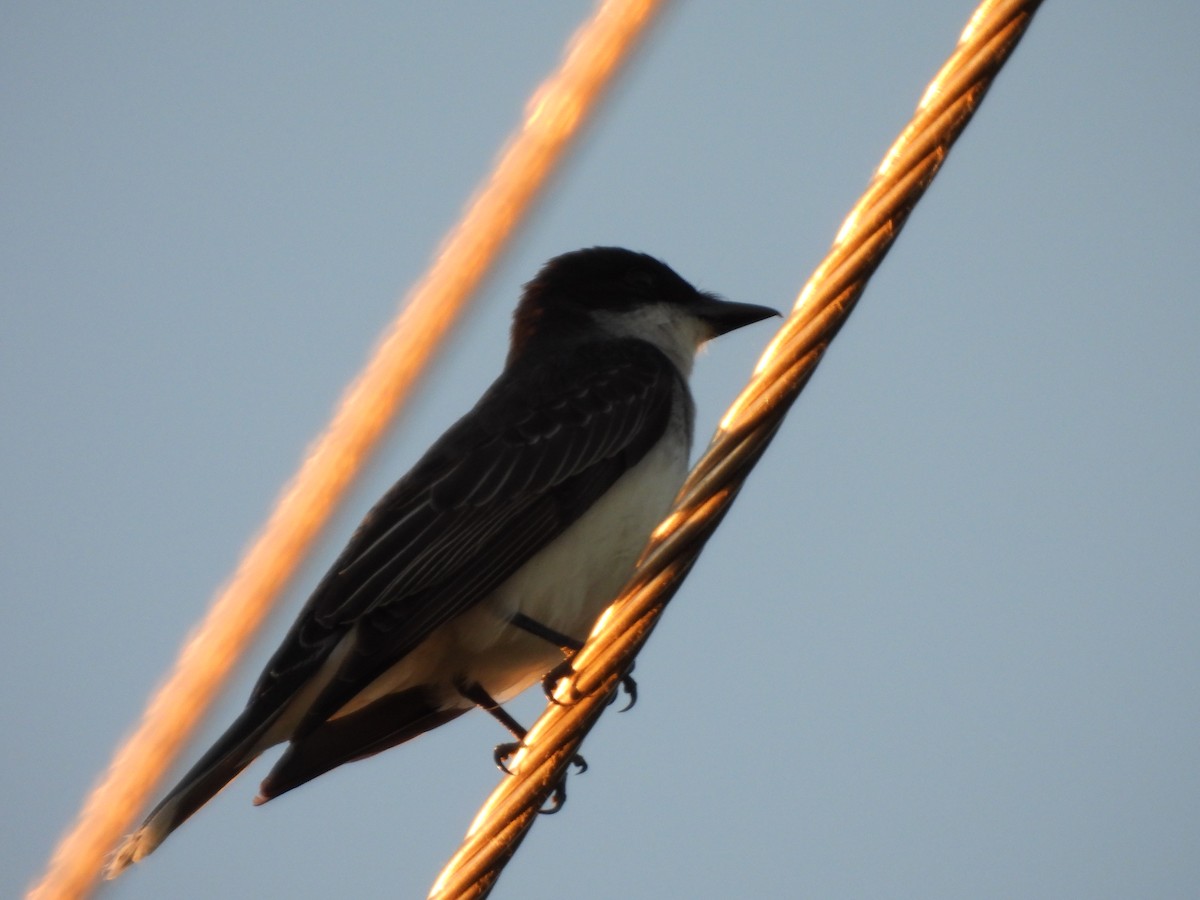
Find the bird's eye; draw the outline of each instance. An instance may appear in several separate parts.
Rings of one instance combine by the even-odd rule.
[[[642,269],[635,269],[627,273],[625,277],[625,282],[631,287],[641,290],[648,290],[654,287],[655,280],[652,274]]]

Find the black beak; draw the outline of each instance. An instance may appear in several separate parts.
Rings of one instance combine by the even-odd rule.
[[[711,325],[715,337],[773,316],[781,316],[777,310],[764,306],[726,301],[712,294],[700,293],[693,308],[694,314]]]

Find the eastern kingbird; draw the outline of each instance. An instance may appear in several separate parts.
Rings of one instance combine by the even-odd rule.
[[[343,763],[373,755],[482,706],[522,739],[524,732],[499,705],[539,680],[582,644],[598,616],[625,582],[652,530],[668,511],[687,471],[695,407],[686,382],[699,346],[718,335],[779,313],[767,307],[729,302],[696,289],[658,259],[624,249],[599,247],[564,254],[548,262],[526,287],[514,315],[509,353],[502,373],[471,411],[450,428],[371,510],[308,601],[260,677],[243,712],[119,848],[109,867],[109,878],[145,856],[267,748],[287,741],[286,750],[262,783],[255,803],[263,803]],[[500,745],[500,763],[515,745]]]

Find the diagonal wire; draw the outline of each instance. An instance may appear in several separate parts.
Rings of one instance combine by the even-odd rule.
[[[411,291],[406,307],[385,335],[364,371],[346,392],[330,426],[316,444],[200,626],[188,640],[170,676],[152,698],[136,730],[120,748],[55,851],[41,880],[30,889],[29,896],[41,900],[82,897],[90,892],[106,855],[130,823],[183,745],[346,489],[474,288],[503,247],[553,169],[661,5],[660,0],[606,0],[574,36],[559,67],[531,97],[523,123],[455,229],[444,242],[430,269]]]
[[[726,414],[708,450],[690,474],[670,515],[656,530],[628,585],[597,624],[588,642],[572,661],[573,674],[559,682],[553,701],[527,735],[524,748],[511,763],[516,775],[504,779],[484,804],[457,853],[448,862],[429,893],[435,900],[462,900],[487,896],[590,730],[711,535],[850,312],[956,140],[1027,27],[1041,0],[985,0],[972,16],[956,48],[924,94],[914,116],[887,154],[862,198],[850,212],[829,253],[802,289],[792,312],[759,361],[753,379]]]

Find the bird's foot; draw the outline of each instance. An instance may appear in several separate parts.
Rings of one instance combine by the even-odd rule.
[[[501,743],[495,746],[493,753],[495,765],[507,774],[512,775],[513,773],[507,765],[514,755],[526,746],[523,741]],[[575,754],[570,761],[570,765],[574,766],[577,774],[582,774],[587,771],[589,767],[584,757],[580,754]]]
[[[525,747],[524,742],[518,741],[498,744],[494,749],[493,756],[496,765],[509,776],[513,774],[508,765],[509,761],[517,752]],[[566,799],[566,774],[564,774],[548,799],[547,805],[538,811],[542,814],[554,814],[560,810]],[[582,774],[588,770],[588,764],[582,755],[577,754],[572,757],[570,764],[576,768],[576,774]]]
[[[548,701],[560,705],[568,705],[557,699],[555,695],[559,681],[574,673],[570,660],[565,660],[554,668],[542,679],[542,687]],[[636,680],[631,676],[632,664],[629,671],[621,679],[619,683],[620,689],[624,690],[628,698],[628,702],[618,711],[623,712],[629,710],[636,704],[638,697],[638,688]],[[610,705],[615,702],[620,691],[614,693],[609,701]]]
[[[574,673],[570,660],[566,659],[550,670],[544,677],[542,681],[542,687],[548,701],[557,705],[567,705],[560,702],[555,696],[558,682]]]

